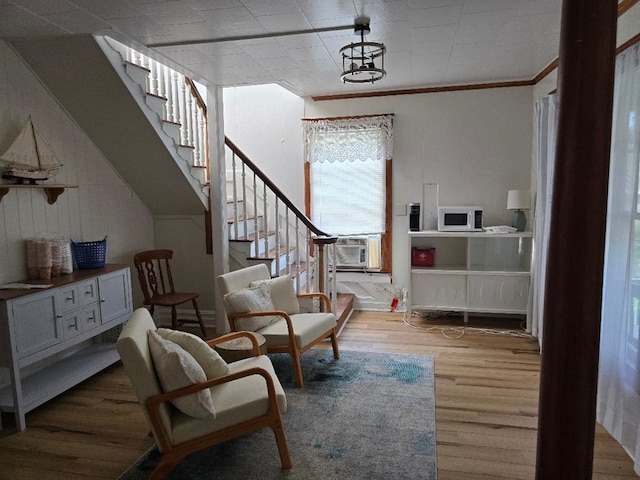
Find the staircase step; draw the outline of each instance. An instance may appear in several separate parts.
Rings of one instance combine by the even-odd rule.
[[[176,144],[180,142],[180,130],[181,124],[172,121],[164,120],[162,126],[164,132],[168,134],[176,143]]]
[[[262,240],[267,236],[272,236],[276,234],[276,232],[274,231],[269,231],[265,233],[264,231],[260,231],[257,235],[253,233],[240,238],[235,240],[240,240],[255,241],[257,237],[258,240]]]
[[[336,300],[336,311],[334,312],[337,318],[337,331],[339,336],[347,321],[353,312],[353,305],[355,297],[355,294],[349,293],[338,293]]]
[[[164,111],[167,99],[163,97],[149,93],[146,93],[145,99],[147,104],[152,110],[155,113],[161,118],[164,119]]]
[[[136,64],[129,62],[125,62],[125,70],[131,79],[142,87],[144,92],[146,91],[147,85],[147,81],[150,70],[146,68]]]

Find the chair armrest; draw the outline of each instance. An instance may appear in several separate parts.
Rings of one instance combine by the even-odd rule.
[[[329,297],[325,293],[319,292],[311,292],[307,293],[301,293],[297,294],[297,298],[317,298],[321,299],[324,303],[325,307],[327,313],[332,313],[331,301]]]
[[[231,382],[238,379],[254,375],[260,375],[265,379],[269,398],[269,411],[273,408],[278,408],[274,382],[269,372],[262,368],[258,367],[255,367],[198,383],[160,394],[152,396],[146,399],[145,404],[152,426],[156,433],[164,452],[169,450],[174,447],[169,440],[170,437],[160,417],[160,405],[176,398],[192,394],[202,390],[222,384]]]
[[[210,340],[205,341],[212,349],[215,345],[237,338],[244,337],[249,338],[252,344],[252,356],[260,356],[260,347],[257,340],[255,336],[252,332],[246,331],[238,331],[236,332],[232,332]]]

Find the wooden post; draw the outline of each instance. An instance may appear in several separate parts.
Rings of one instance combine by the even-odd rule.
[[[617,9],[617,0],[564,0],[563,4],[558,79],[559,106],[547,281],[545,297],[536,472],[536,479],[590,479],[592,474],[603,270],[611,128]]]

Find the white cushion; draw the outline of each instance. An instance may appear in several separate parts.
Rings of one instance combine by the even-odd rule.
[[[242,289],[227,293],[223,298],[231,313],[266,311],[274,310],[274,306],[271,300],[268,286],[265,283],[254,287]],[[281,317],[273,316],[258,316],[256,317],[241,317],[236,320],[236,326],[238,330],[256,331],[269,325]]]
[[[197,383],[203,382],[207,380],[206,376],[202,368],[190,354],[177,344],[164,339],[154,330],[150,330],[148,335],[149,347],[157,375],[164,392],[168,392]],[[196,393],[171,400],[172,404],[187,415],[198,418],[215,418],[216,414],[211,394],[207,388]]]
[[[230,372],[229,366],[221,356],[203,340],[199,337],[188,332],[163,328],[158,328],[156,331],[161,337],[177,344],[193,356],[197,363],[202,367],[207,379],[217,378],[221,376],[226,375]]]
[[[274,306],[275,310],[279,310],[284,311],[289,314],[296,314],[300,313],[300,306],[295,292],[293,280],[290,274],[289,274],[268,280],[261,280],[253,281],[249,284],[253,287],[264,283],[268,285],[271,299]]]
[[[172,435],[175,444],[210,432],[219,430],[256,417],[265,413],[268,408],[268,395],[265,379],[257,374],[216,386],[211,388],[211,393],[216,405],[216,421],[207,421],[197,420],[176,411],[172,418]],[[276,375],[271,362],[267,356],[262,355],[241,360],[229,364],[232,373],[256,367],[265,369],[270,375],[274,382],[276,396],[281,414],[287,411],[287,402],[285,393]]]
[[[304,348],[336,326],[337,322],[335,315],[332,313],[324,312],[322,313],[303,313],[295,315],[291,315],[295,339],[298,348]],[[280,316],[280,320],[258,331],[262,335],[266,338],[266,346],[285,345],[289,343],[288,330],[286,321]]]

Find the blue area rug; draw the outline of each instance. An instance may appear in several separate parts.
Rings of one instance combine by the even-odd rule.
[[[437,479],[434,377],[434,364],[432,356],[341,351],[341,360],[334,360],[331,350],[311,350],[301,356],[305,385],[303,389],[297,389],[289,356],[283,354],[269,355],[287,395],[288,409],[283,418],[293,466],[289,471],[281,471],[273,432],[266,429],[193,454],[180,463],[170,475],[170,479],[264,480],[271,479],[305,480],[360,479],[416,479],[433,480]],[[158,462],[159,454],[154,447],[122,476],[121,480],[145,480]]]

